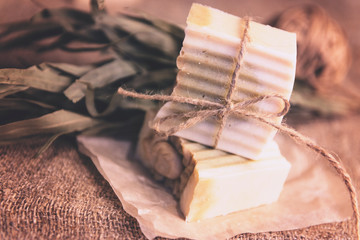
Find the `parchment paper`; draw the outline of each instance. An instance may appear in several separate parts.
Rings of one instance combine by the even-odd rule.
[[[173,238],[184,237],[195,239],[223,239],[247,232],[263,232],[295,229],[323,223],[342,221],[349,218],[352,213],[347,190],[342,181],[320,156],[314,156],[307,151],[281,136],[276,137],[284,156],[291,162],[292,166],[290,173],[279,199],[276,203],[264,206],[194,223],[186,223],[178,208],[177,202],[165,188],[153,181],[146,171],[133,157],[135,142],[124,139],[116,139],[109,137],[91,137],[79,136],[78,141],[80,150],[91,158],[99,171],[109,183],[119,198],[125,211],[137,219],[143,232],[147,238],[151,239],[157,236]]]

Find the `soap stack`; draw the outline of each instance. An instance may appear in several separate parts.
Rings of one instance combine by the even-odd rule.
[[[281,154],[277,145],[273,139],[277,129],[248,117],[244,117],[231,113],[226,122],[216,147],[215,140],[220,124],[216,116],[207,118],[191,127],[177,132],[169,143],[179,154],[181,163],[164,163],[162,170],[152,170],[163,172],[165,177],[168,171],[177,166],[177,177],[172,179],[173,192],[180,198],[180,207],[187,221],[196,221],[262,205],[277,201],[291,166]],[[171,95],[223,103],[228,93],[232,77],[237,76],[231,101],[235,103],[248,100],[258,96],[278,94],[286,99],[290,98],[294,82],[296,59],[296,38],[295,34],[243,19],[209,7],[193,3],[188,17],[183,46],[177,61],[178,68],[177,83]],[[168,102],[158,112],[154,120],[174,114],[181,114],[197,110],[196,106],[180,103]],[[264,113],[278,113],[284,106],[284,102],[269,98],[251,106],[250,111]],[[159,131],[165,131],[182,123],[180,117],[159,126]],[[282,117],[271,117],[271,122],[281,123]],[[240,65],[239,61],[239,50],[244,47]],[[247,44],[241,44],[245,35]],[[145,154],[140,154],[140,158],[147,158]],[[245,27],[247,32],[244,36]]]

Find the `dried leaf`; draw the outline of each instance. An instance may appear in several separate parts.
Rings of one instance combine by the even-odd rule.
[[[138,91],[144,90],[151,91],[159,91],[165,89],[172,88],[175,84],[177,69],[173,68],[166,68],[164,69],[151,71],[144,74],[140,75],[137,76],[125,85],[129,88],[135,89]]]
[[[65,63],[44,63],[48,66],[60,72],[61,72],[72,75],[72,76],[76,77],[80,77],[91,70],[95,68],[95,66],[89,65],[78,66],[76,65]]]
[[[0,37],[2,38],[6,37],[11,34],[24,31],[28,32],[33,31],[31,32],[37,31],[41,31],[39,30],[46,31],[51,30],[51,29],[59,27],[59,26],[60,25],[55,22],[45,21],[47,22],[22,21],[18,21],[20,22],[15,22],[11,23],[3,24],[0,25],[0,31],[1,29]]]
[[[95,104],[95,91],[88,85],[86,90],[85,97],[85,102],[88,113],[93,117],[100,117],[108,115],[114,112],[118,106],[118,102],[122,101],[121,100],[121,97],[116,93],[115,92],[111,98],[110,102],[106,108],[101,112],[98,111]]]
[[[29,88],[28,86],[18,85],[12,85],[4,84],[0,84],[0,99],[18,92],[23,91]]]
[[[95,26],[93,16],[88,13],[73,9],[62,8],[58,9],[45,9],[39,13],[32,17],[31,21],[24,21],[13,23],[0,25],[0,50],[8,50],[13,48],[34,46],[38,48],[38,50],[50,50],[58,48],[61,48],[74,41],[101,44],[107,44],[109,43],[102,31]],[[52,40],[52,42],[36,46],[40,41],[45,40]]]
[[[50,133],[55,134],[66,132],[70,132],[81,131],[88,128],[101,124],[101,121],[97,120],[78,114],[64,110],[60,110],[55,112],[47,114],[43,116],[36,118],[25,120],[15,122],[0,126],[0,144],[4,144],[11,143],[18,141],[19,139],[34,135],[39,133],[46,134]]]
[[[126,53],[128,54],[136,52],[140,53],[139,49],[145,48],[147,50],[142,54],[152,53],[163,57],[161,58],[175,60],[180,48],[179,41],[175,40],[171,35],[154,26],[142,22],[124,15],[120,15],[116,17],[108,15],[102,14],[96,17],[97,24],[101,27],[114,46],[116,46],[123,50],[127,50]],[[124,37],[131,37],[131,41],[124,41]],[[133,49],[132,44],[135,44],[137,48]]]
[[[143,121],[143,116],[136,115],[128,118],[127,121],[122,122],[110,123],[98,125],[92,128],[87,129],[81,132],[80,135],[93,136],[98,136],[103,135],[108,136],[112,135],[117,137],[126,135],[126,131],[139,131]],[[137,134],[133,135],[136,136]]]
[[[16,111],[14,110],[29,111],[34,111],[35,108],[40,109],[55,110],[55,107],[51,105],[38,101],[30,99],[22,98],[24,99],[14,98],[3,98],[5,99],[0,99],[0,109],[3,110],[11,110]]]
[[[47,113],[52,112],[48,109],[44,108],[32,103],[17,99],[13,99],[3,98],[5,99],[0,99],[0,125],[10,123],[16,121],[32,118],[40,116]]]
[[[20,36],[16,31],[15,37],[13,32],[9,31],[1,32],[0,36],[7,36],[7,40],[1,39],[0,44],[0,50],[2,51],[22,47],[22,48],[27,47],[31,45],[35,42],[45,39],[57,36],[63,33],[63,28],[56,23],[49,23],[47,24],[41,25],[41,28],[36,24],[30,27],[23,32],[22,31]],[[13,34],[10,36],[7,35]],[[30,29],[34,28],[34,30]]]
[[[45,64],[41,64],[36,66],[33,66],[27,69],[0,69],[0,83],[2,84],[21,85],[30,87],[51,92],[61,92],[72,83],[73,79],[68,76],[63,76],[59,74],[59,72]]]
[[[134,66],[125,61],[121,59],[118,59],[111,62],[90,71],[77,80],[63,92],[69,99],[75,103],[82,99],[85,95],[86,89],[87,88],[86,84],[90,84],[91,88],[100,88],[112,83],[117,80],[126,78],[127,77],[135,75],[137,72]]]

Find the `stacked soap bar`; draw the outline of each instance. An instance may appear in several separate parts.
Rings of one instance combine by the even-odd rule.
[[[235,73],[236,66],[239,62],[238,56],[246,22],[240,18],[209,7],[193,3],[187,21],[186,34],[180,54],[177,60],[179,71],[177,77],[177,84],[172,95],[209,100],[215,102],[222,103],[227,95],[232,77]],[[238,75],[232,101],[235,103],[261,95],[278,94],[289,99],[294,83],[296,55],[296,38],[295,34],[250,21],[247,34],[244,55],[240,65],[240,71]],[[253,159],[258,159],[263,149],[273,138],[276,132],[274,128],[258,122],[252,119],[240,117],[236,115],[230,115],[222,132],[217,148],[232,153]],[[179,131],[175,135],[210,146],[214,146],[215,137],[219,129],[219,123],[215,117],[211,117],[187,129]],[[176,113],[183,113],[194,110],[194,106],[179,103],[169,102],[162,107],[158,113],[157,118],[164,117]],[[274,113],[280,111],[284,107],[282,102],[277,99],[269,99],[255,105],[250,109],[256,112]],[[181,123],[183,119],[179,118],[160,126],[160,130],[164,131]],[[273,117],[274,122],[281,122],[282,117]]]
[[[281,154],[277,145],[274,141],[270,141],[260,154],[258,162],[220,150],[212,148],[174,136],[167,138],[149,128],[148,124],[156,113],[148,112],[145,119],[144,124],[140,133],[137,148],[137,155],[143,163],[157,180],[161,181],[170,188],[175,197],[179,200],[181,210],[188,222],[196,221],[226,214],[271,203],[278,199],[291,166]]]
[[[180,207],[187,221],[196,221],[271,203],[278,199],[291,166],[281,154],[277,145],[273,140],[276,130],[253,119],[233,114],[227,118],[216,150],[213,148],[220,124],[216,117],[210,117],[191,127],[180,131],[169,138],[163,136],[148,128],[148,122],[156,113],[148,114],[139,138],[138,153],[143,162],[158,180],[162,180],[166,185],[171,187],[174,196],[179,199]],[[177,60],[178,69],[177,83],[172,95],[196,99],[202,99],[222,104],[227,97],[232,80],[237,79],[231,100],[234,104],[257,96],[278,94],[289,100],[294,81],[296,53],[296,40],[294,34],[250,21],[198,4],[193,4],[187,20],[186,34],[180,55]],[[190,111],[201,111],[200,107],[180,103],[168,102],[156,114],[155,120],[175,114],[180,117],[164,122],[158,127],[164,132],[183,123],[182,115]],[[283,102],[273,99],[267,99],[249,107],[248,111],[259,113],[278,113],[283,109]],[[279,123],[283,117],[273,117],[271,121]]]
[[[183,141],[182,145],[182,152],[188,152],[184,157],[184,163],[187,164],[180,179],[180,194],[180,207],[186,218],[186,221],[191,222],[226,214],[237,211],[247,209],[274,202],[278,199],[290,169],[290,165],[281,154],[276,143],[272,140],[259,156],[259,161],[254,161],[219,150],[209,148],[194,142]]]

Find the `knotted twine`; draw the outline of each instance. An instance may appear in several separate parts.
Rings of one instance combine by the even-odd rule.
[[[338,175],[342,178],[349,192],[350,198],[355,220],[357,240],[360,239],[360,233],[359,229],[360,215],[358,207],[357,196],[355,188],[349,175],[336,157],[327,150],[317,144],[309,138],[301,134],[294,129],[283,123],[279,124],[268,119],[276,116],[278,117],[283,116],[288,112],[290,105],[289,101],[280,95],[272,94],[251,98],[237,103],[233,103],[232,96],[236,86],[236,81],[238,77],[246,48],[246,44],[248,40],[249,18],[243,18],[245,26],[241,39],[240,47],[236,61],[236,66],[230,82],[228,91],[223,104],[200,99],[195,99],[187,97],[170,95],[152,95],[142,94],[126,90],[120,87],[117,92],[123,96],[148,100],[155,100],[167,102],[173,102],[193,105],[200,109],[184,113],[177,113],[164,117],[153,120],[152,126],[155,130],[166,135],[171,135],[177,132],[188,128],[210,117],[218,117],[220,125],[215,138],[215,148],[220,138],[225,125],[226,120],[230,114],[232,114],[247,118],[256,120],[274,128],[286,134],[294,139],[298,143],[306,146],[315,152],[323,156],[336,171]],[[257,103],[271,98],[277,98],[283,101],[284,105],[283,109],[277,113],[264,113],[251,111],[250,107]],[[180,124],[165,131],[161,131],[160,127],[164,122],[173,120],[180,118],[185,118],[186,120]]]

